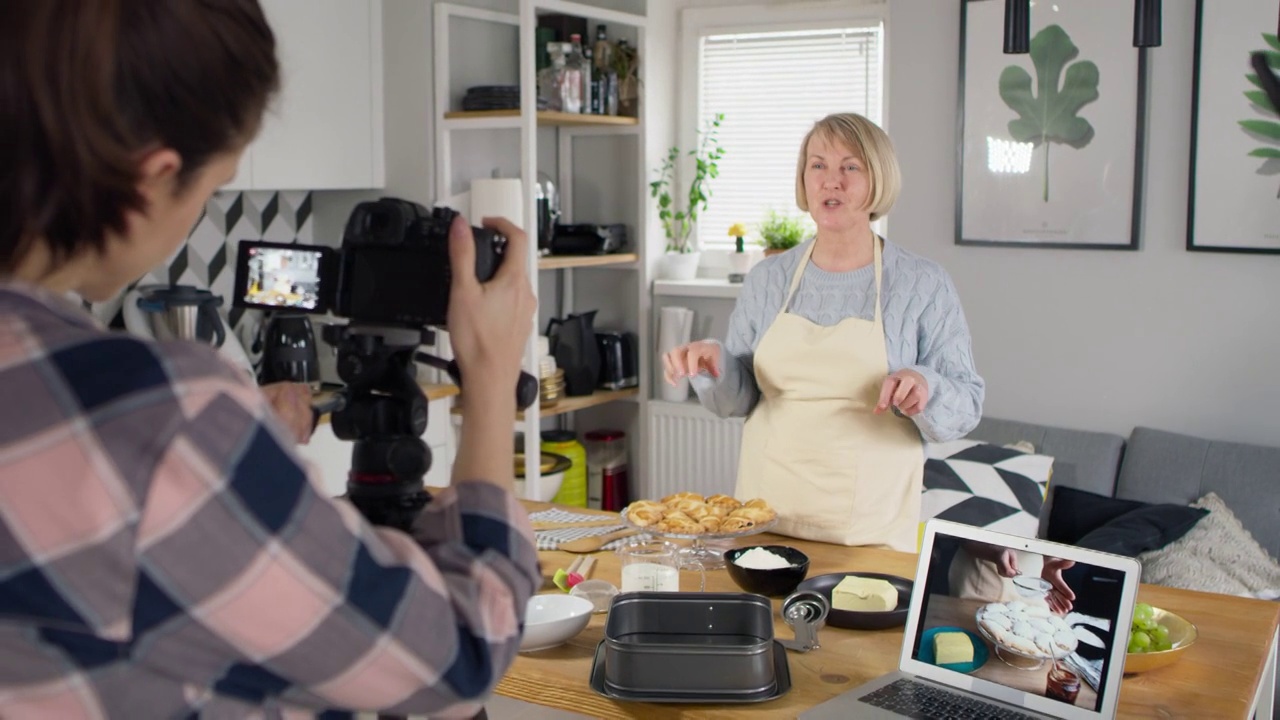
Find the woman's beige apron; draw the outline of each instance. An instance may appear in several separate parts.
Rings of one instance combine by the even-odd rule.
[[[796,270],[780,312],[761,340],[754,356],[755,375],[762,396],[745,424],[735,496],[742,498],[763,497],[780,513],[774,531],[794,537],[846,545],[882,545],[908,552],[916,552],[924,460],[920,436],[913,422],[889,412],[873,414],[888,367],[881,307],[882,262],[880,241],[873,242],[876,293],[874,321],[851,317],[825,328],[787,311],[817,242],[810,244]]]

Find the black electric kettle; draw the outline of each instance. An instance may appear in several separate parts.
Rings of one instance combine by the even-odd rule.
[[[215,347],[221,347],[225,341],[225,328],[217,310],[223,299],[209,291],[183,285],[149,287],[140,291],[135,305],[140,311],[148,333],[157,340],[196,340],[207,343]]]
[[[310,318],[303,314],[289,313],[273,313],[259,328],[259,334],[253,349],[262,353],[259,369],[259,383],[263,385],[276,382],[316,383],[319,379],[319,365],[316,339]]]
[[[600,371],[601,361],[593,324],[597,311],[593,310],[577,314],[570,314],[565,319],[554,318],[549,322],[546,333],[549,339],[551,353],[555,358],[557,367],[564,370],[566,396],[581,396],[590,395],[595,391]]]

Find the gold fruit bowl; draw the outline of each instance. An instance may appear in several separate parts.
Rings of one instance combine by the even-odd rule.
[[[1188,648],[1196,642],[1198,635],[1196,626],[1177,614],[1158,608],[1153,608],[1153,617],[1156,623],[1165,625],[1169,631],[1169,637],[1172,647],[1167,650],[1142,653],[1127,653],[1124,669],[1124,674],[1134,674],[1146,672],[1167,666],[1177,661]]]

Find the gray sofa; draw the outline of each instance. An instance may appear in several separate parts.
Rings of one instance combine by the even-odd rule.
[[[1218,494],[1256,540],[1274,557],[1280,557],[1280,448],[1209,440],[1143,427],[1136,428],[1127,439],[1117,434],[1074,430],[985,417],[968,438],[999,444],[1030,441],[1039,453],[1055,457],[1048,503],[1041,514],[1040,536],[1044,536],[1054,487],[1067,486],[1114,497],[1152,503],[1191,503],[1211,491]],[[1274,716],[1280,717],[1280,686],[1273,703]]]
[[[1218,494],[1254,537],[1273,557],[1280,556],[1280,448],[1209,440],[1143,427],[1136,428],[1128,439],[1116,434],[1075,430],[985,417],[969,438],[1000,444],[1030,441],[1039,453],[1055,457],[1051,487],[1066,486],[1114,497],[1152,503],[1190,503],[1211,491]],[[1042,531],[1048,512],[1042,512]]]

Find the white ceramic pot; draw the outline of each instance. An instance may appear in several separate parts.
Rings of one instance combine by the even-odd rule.
[[[696,278],[700,257],[700,252],[681,253],[675,252],[667,252],[663,257],[663,266],[662,271],[663,279],[672,280],[691,280]]]

